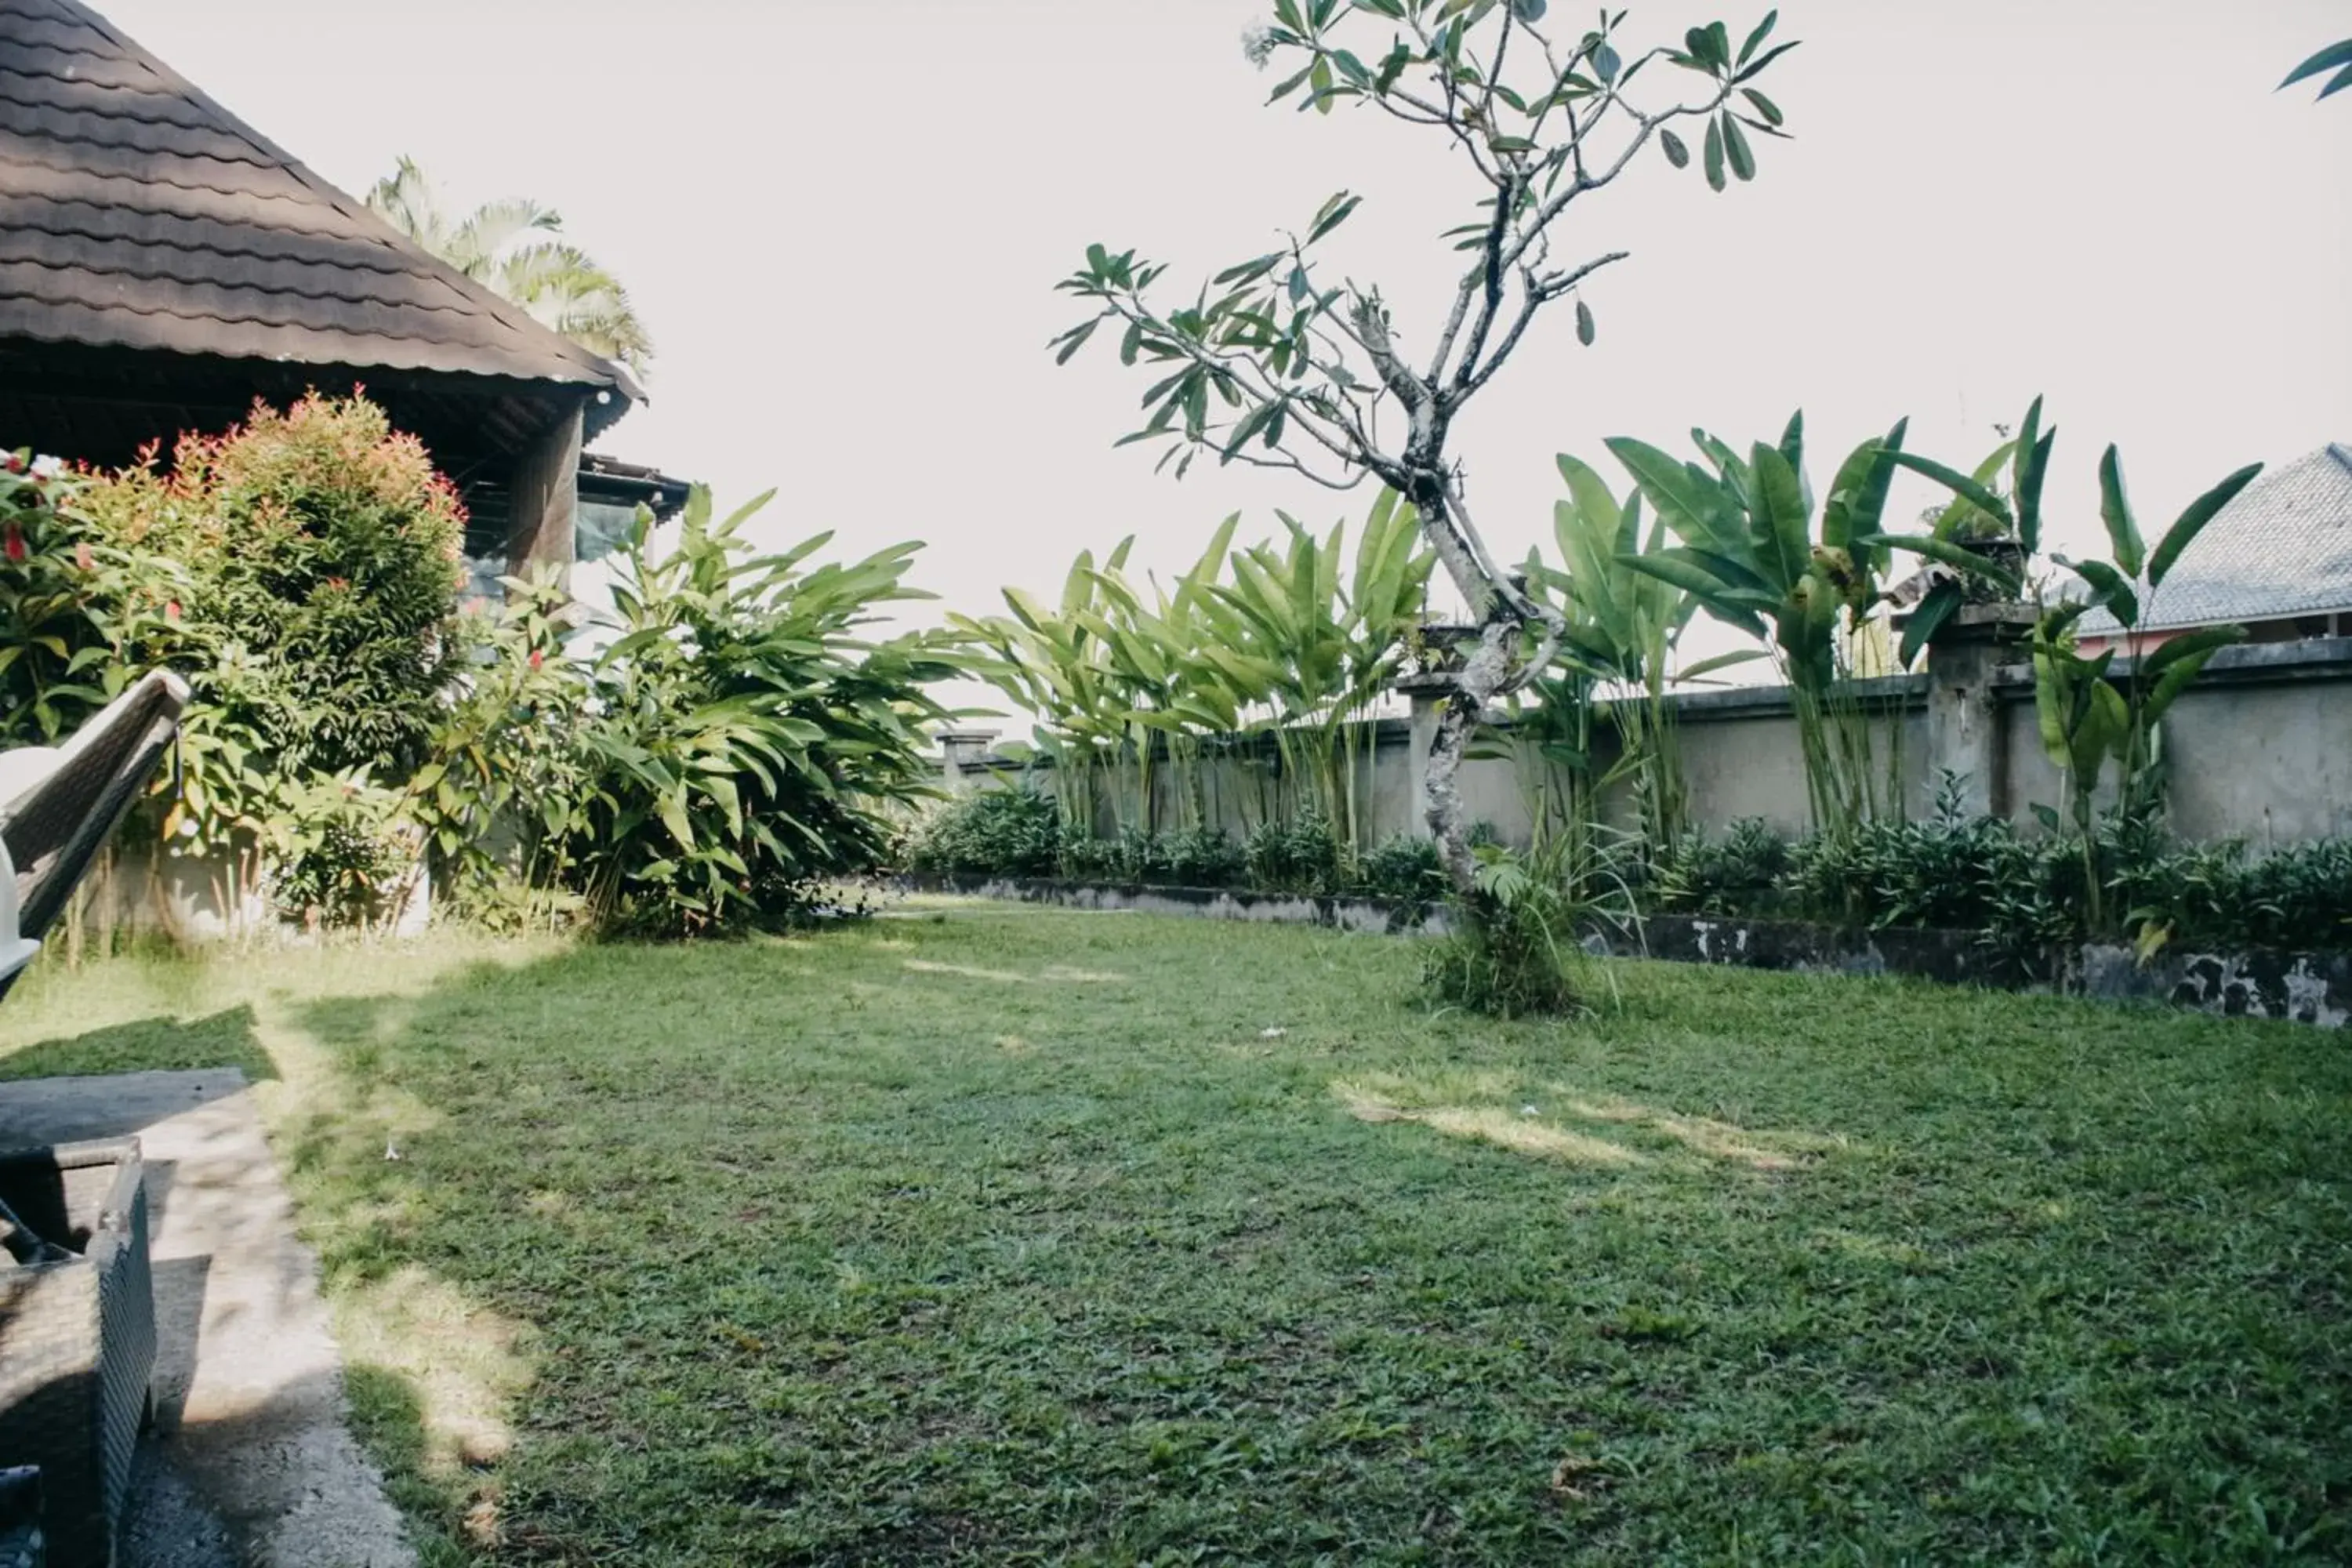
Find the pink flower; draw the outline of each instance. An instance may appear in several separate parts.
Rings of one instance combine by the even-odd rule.
[[[20,525],[12,521],[6,524],[4,538],[0,538],[0,551],[10,563],[21,563],[27,558],[28,551]]]
[[[530,668],[535,670],[542,668],[544,656],[542,650],[534,648],[530,651],[528,661]]]
[[[182,608],[180,602],[175,599],[168,602],[165,606],[165,614],[167,620],[176,623],[181,619]]]

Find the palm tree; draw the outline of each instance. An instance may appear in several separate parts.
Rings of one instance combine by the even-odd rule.
[[[537,321],[593,352],[620,363],[642,378],[653,355],[652,339],[618,279],[562,236],[562,218],[556,212],[526,198],[506,198],[484,204],[454,222],[441,207],[429,178],[414,160],[403,155],[392,175],[379,181],[366,196],[366,205],[417,244],[467,276],[527,310]]]

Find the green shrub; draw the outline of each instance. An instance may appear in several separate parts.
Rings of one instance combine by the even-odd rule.
[[[553,844],[549,874],[583,897],[590,919],[608,930],[659,937],[689,936],[793,922],[822,905],[828,884],[880,870],[895,849],[896,822],[934,790],[925,728],[947,717],[924,689],[956,673],[926,634],[874,642],[864,632],[885,605],[922,596],[903,583],[919,544],[900,544],[849,564],[803,565],[832,536],[821,532],[776,555],[759,554],[741,531],[769,495],[713,523],[708,490],[691,491],[673,549],[649,549],[647,511],[614,559],[614,635],[586,670],[589,713],[572,734],[580,773],[572,798],[538,802]]]
[[[1744,818],[1734,822],[1719,840],[1697,829],[1688,832],[1652,868],[1648,889],[1654,908],[1664,911],[1719,915],[1771,913],[1781,902],[1780,879],[1791,868],[1790,842],[1760,818]]]
[[[1059,806],[1052,797],[1024,782],[1011,787],[984,790],[952,800],[926,816],[909,844],[907,858],[911,869],[940,874],[1027,877],[1051,877],[1059,868],[1064,845]]]
[[[1587,961],[1575,931],[1577,911],[1544,855],[1525,856],[1496,843],[1478,847],[1475,901],[1454,903],[1452,931],[1430,948],[1424,967],[1424,984],[1436,1002],[1500,1017],[1575,1013],[1586,1005],[1578,975]]]
[[[168,476],[150,461],[111,475],[83,475],[78,502],[115,550],[168,555],[186,567],[186,595],[174,615],[187,643],[176,655],[221,730],[248,736],[264,750],[264,771],[298,774],[369,768],[375,783],[398,786],[425,762],[441,698],[455,672],[457,603],[465,510],[416,438],[394,431],[382,410],[362,398],[330,399],[310,395],[282,413],[257,403],[246,424],[219,436],[186,435],[177,443]]]
[[[1321,896],[1339,890],[1344,882],[1340,840],[1329,822],[1311,810],[1287,821],[1267,818],[1246,835],[1242,848],[1248,885],[1259,891]]]
[[[267,879],[266,892],[281,915],[314,930],[321,927],[368,930],[395,920],[421,874],[415,836],[400,820],[401,797],[354,776],[318,776],[292,784],[284,791],[285,832],[276,847],[279,858]]]
[[[1156,844],[1155,867],[1171,885],[1205,889],[1225,889],[1240,882],[1246,869],[1242,848],[1223,829],[1203,827],[1160,834]]]
[[[119,546],[92,521],[83,502],[86,478],[36,468],[29,449],[0,454],[0,745],[54,744],[116,695],[148,664],[143,644],[172,631],[165,609],[178,598],[180,575],[174,563],[149,552]]]
[[[1408,903],[1429,902],[1444,899],[1449,889],[1434,840],[1410,835],[1397,835],[1363,855],[1359,867],[1359,888],[1370,896]]]

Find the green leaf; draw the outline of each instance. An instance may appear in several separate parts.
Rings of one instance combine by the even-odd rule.
[[[1895,454],[1899,452],[1907,431],[1907,417],[1895,423],[1883,441],[1862,443],[1842,463],[1822,510],[1822,538],[1827,548],[1853,550],[1854,539],[1879,532],[1885,499],[1891,485]]]
[[[2109,534],[2115,563],[2126,577],[2138,578],[2145,562],[2145,547],[2126,496],[2117,447],[2111,444],[2102,458],[2099,468],[2102,499],[2101,514]]]
[[[1858,542],[1916,553],[1994,583],[2012,595],[2022,588],[2016,575],[1951,542],[1927,535],[1871,534],[1858,537]]]
[[[1331,197],[1318,213],[1311,226],[1307,240],[1310,244],[1323,237],[1344,222],[1360,204],[1361,198],[1343,191]],[[1294,297],[1301,290],[1294,290]]]
[[[1768,658],[1766,651],[1760,648],[1738,649],[1700,659],[1676,668],[1674,678],[1676,681],[1696,680],[1720,670]]]
[[[1055,364],[1066,364],[1091,336],[1102,319],[1097,317],[1066,333],[1060,341],[1063,345],[1055,357]]]
[[[692,826],[680,797],[665,792],[658,799],[657,812],[663,824],[683,849],[691,852],[696,845]]]
[[[1580,343],[1590,347],[1595,341],[1596,328],[1593,315],[1586,302],[1580,299],[1576,303],[1576,331]]]
[[[1718,193],[1726,190],[1725,163],[1725,147],[1721,118],[1709,120],[1704,143],[1704,163],[1706,181],[1711,189]]]
[[[2303,61],[2278,85],[2281,89],[2332,68],[2352,65],[2352,38],[2324,47]],[[2332,82],[2321,95],[2323,99],[2330,92],[2337,90],[2343,83]]]
[[[1318,62],[1312,62],[1284,80],[1276,87],[1267,100],[1269,104],[1279,101],[1301,86],[1317,68]]]
[[[2160,676],[2183,659],[2219,651],[2222,647],[2247,641],[2250,635],[2246,627],[2239,625],[2227,625],[2197,629],[2168,639],[2145,656],[2138,666],[2143,679]]]
[[[1233,426],[1222,447],[1220,458],[1221,466],[1230,462],[1234,457],[1249,440],[1262,433],[1283,406],[1278,401],[1257,405]]]
[[[1898,664],[1904,670],[1911,668],[1921,651],[1928,646],[1935,633],[1965,601],[1965,594],[1958,583],[1945,581],[1933,586],[1911,612],[1898,649]]]
[[[1724,135],[1725,148],[1732,174],[1743,183],[1753,179],[1756,169],[1751,149],[1736,118],[1725,113],[1719,121]]]
[[[1246,284],[1265,276],[1283,260],[1286,253],[1278,251],[1263,255],[1228,268],[1214,277],[1212,286],[1222,287],[1231,284]]]
[[[2141,611],[2134,584],[2106,563],[2093,561],[2076,562],[2063,555],[2053,557],[2057,563],[2074,571],[2091,585],[2097,604],[2127,628],[2137,626]]]
[[[1744,67],[1757,49],[1769,35],[1777,22],[1778,14],[1777,9],[1769,11],[1759,24],[1746,38],[1738,55],[1736,63]]]
[[[1772,126],[1779,127],[1784,123],[1783,113],[1773,101],[1759,91],[1750,89],[1742,89],[1742,94],[1760,116]]]
[[[2261,472],[2263,465],[2257,462],[2239,469],[2195,500],[2168,529],[2148,561],[2147,579],[2151,588],[2159,587],[2176,562],[2201,531]]]
[[[2014,525],[2007,502],[1978,479],[1921,455],[1904,451],[1890,451],[1888,456],[1891,462],[1916,471],[1943,485],[1980,510],[2008,525]]]
[[[1751,448],[1750,468],[1754,475],[1759,541],[1769,540],[1770,561],[1777,569],[1777,581],[1785,587],[1793,584],[1806,574],[1811,563],[1810,523],[1800,479],[1786,455],[1780,448],[1759,442]]]
[[[1734,79],[1735,83],[1744,83],[1757,77],[1781,55],[1798,47],[1797,40],[1777,46],[1764,54],[1751,64],[1738,72]]]
[[[1333,106],[1331,92],[1334,84],[1333,73],[1328,59],[1318,57],[1310,69],[1310,84],[1313,90],[1309,98],[1302,101],[1302,108],[1311,105],[1318,113],[1328,115]]]
[[[1661,145],[1669,163],[1677,169],[1687,167],[1690,156],[1686,144],[1673,131],[1661,129],[1659,134]]]
[[[2015,511],[2015,531],[2028,557],[2038,552],[2040,538],[2040,503],[2054,433],[2041,430],[2043,398],[2038,395],[2029,406],[2012,453],[2012,485]]]

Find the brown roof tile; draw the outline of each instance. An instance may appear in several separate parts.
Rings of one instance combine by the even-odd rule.
[[[327,365],[451,372],[611,389],[632,401],[642,395],[617,367],[562,338],[427,254],[226,111],[76,0],[0,0],[0,337]]]

